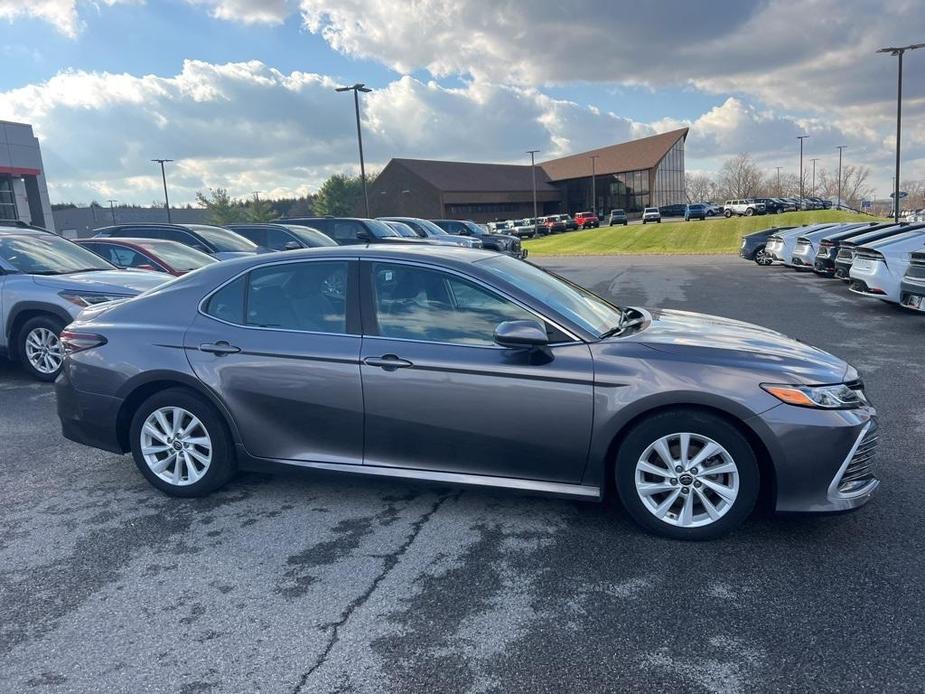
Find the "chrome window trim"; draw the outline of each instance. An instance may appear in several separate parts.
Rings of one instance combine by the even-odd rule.
[[[350,262],[359,258],[349,256],[345,257],[336,256],[320,258],[300,259],[283,259],[249,267],[223,282],[201,299],[197,307],[197,312],[207,318],[223,324],[242,329],[275,332],[281,332],[310,335],[337,336],[359,338],[363,337],[362,333],[335,333],[316,331],[299,330],[284,328],[272,328],[261,326],[254,326],[227,321],[207,313],[204,308],[205,304],[217,293],[226,286],[255,270],[280,265],[309,262],[329,262],[333,261]]]
[[[478,285],[493,293],[498,295],[523,309],[545,323],[550,324],[572,339],[568,342],[549,343],[557,345],[583,343],[582,339],[574,334],[574,331],[563,327],[557,322],[546,317],[537,311],[527,306],[514,297],[494,286],[478,278],[463,273],[451,268],[417,261],[383,259],[361,258],[360,262],[367,262],[372,263],[383,262],[421,267],[425,269],[446,272]],[[422,340],[407,339],[407,341],[434,344],[449,344],[457,346],[480,346],[455,343],[450,343]],[[392,338],[364,334],[364,337],[374,338],[378,337],[391,340],[402,340],[406,338]],[[484,347],[507,349],[499,346],[480,345]]]
[[[853,458],[856,452],[872,425],[872,421],[868,421],[864,426],[852,447],[833,478],[827,490],[827,495],[830,501],[840,501],[853,499],[870,494],[879,484],[879,480],[875,478],[870,480],[868,483],[858,490],[846,494],[839,491],[838,486]]]

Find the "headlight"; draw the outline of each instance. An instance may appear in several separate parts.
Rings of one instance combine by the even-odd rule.
[[[860,389],[855,390],[844,384],[809,386],[762,383],[760,387],[786,404],[804,407],[827,409],[850,409],[859,407],[866,403],[866,398]]]
[[[61,291],[58,295],[66,300],[80,307],[85,307],[121,299],[129,298],[129,295],[119,295]]]

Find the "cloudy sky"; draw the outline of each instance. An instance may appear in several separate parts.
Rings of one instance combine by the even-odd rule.
[[[363,81],[375,90],[364,98],[364,133],[368,161],[381,166],[393,156],[523,163],[526,149],[540,149],[544,159],[688,125],[687,170],[712,172],[730,155],[748,151],[769,170],[798,173],[798,134],[807,133],[806,157],[819,157],[819,168],[837,165],[836,145],[847,144],[846,161],[869,166],[880,196],[890,188],[895,129],[896,59],[874,53],[877,48],[925,41],[925,5],[919,0],[343,0],[0,0],[0,119],[31,122],[41,140],[52,201],[116,200],[146,204],[160,197],[160,180],[151,157],[176,158],[169,172],[173,202],[192,202],[196,190],[222,186],[238,197],[259,189],[265,197],[312,191],[330,173],[358,169],[352,105],[349,95],[334,93],[335,86]],[[906,55],[903,178],[925,178],[925,52]]]

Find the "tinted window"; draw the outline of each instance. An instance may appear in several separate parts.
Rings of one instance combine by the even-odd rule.
[[[267,247],[267,237],[266,230],[262,228],[239,228],[234,231],[259,246]]]
[[[191,234],[185,231],[172,229],[165,229],[163,230],[157,230],[157,235],[148,236],[147,238],[159,238],[174,241],[193,248],[202,252],[211,253],[212,249],[209,248]]]
[[[364,227],[356,221],[350,220],[330,220],[330,236],[340,245],[344,245],[360,243],[359,232],[364,231]]]
[[[347,262],[342,260],[318,262],[289,263],[258,268],[250,273],[247,297],[246,325],[304,331],[338,333],[346,333],[346,306]]]
[[[143,266],[154,267],[153,262],[143,254],[139,253],[132,249],[120,246],[110,245],[107,249],[103,257],[111,262],[118,267],[129,268],[137,268]]]
[[[373,291],[380,336],[386,337],[474,345],[492,345],[494,330],[500,322],[512,320],[536,320],[535,316],[517,305],[475,284],[451,274],[407,265],[376,263],[373,267]]]
[[[20,272],[52,275],[94,270],[112,270],[113,266],[94,253],[66,240],[51,234],[35,234],[28,237],[12,236],[0,236],[0,258]]]
[[[156,239],[163,239],[168,238],[164,229],[147,227],[137,227],[133,228],[129,227],[119,229],[113,232],[111,236]]]
[[[206,314],[231,323],[242,324],[244,320],[244,292],[247,279],[243,276],[224,287],[211,296],[205,308]]]
[[[269,228],[265,230],[265,239],[263,245],[268,248],[275,250],[285,250],[287,244],[295,242],[301,246],[302,244],[285,230],[273,228]]]
[[[168,264],[175,270],[184,272],[194,270],[200,267],[217,262],[215,258],[185,245],[170,243],[140,243],[139,245],[159,259]]]
[[[219,252],[251,252],[256,251],[256,245],[247,239],[227,229],[209,225],[192,224],[188,226],[201,236]]]
[[[332,239],[317,229],[295,225],[288,225],[287,229],[305,245],[309,247],[325,247],[338,245]]]

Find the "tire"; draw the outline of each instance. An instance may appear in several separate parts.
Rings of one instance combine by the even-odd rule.
[[[770,266],[773,262],[769,255],[765,252],[765,248],[766,247],[762,246],[755,251],[754,257],[754,261],[760,266]]]
[[[662,220],[661,219],[657,219],[656,221],[659,225],[660,224]]]
[[[642,221],[643,226],[644,225],[648,222],[644,219]]]
[[[745,216],[752,216],[756,213],[755,212],[754,208],[748,207],[750,208],[746,208],[745,212]]]
[[[682,540],[710,540],[724,535],[742,524],[754,508],[760,487],[759,469],[754,452],[745,437],[727,420],[711,413],[686,409],[676,409],[655,414],[634,425],[624,438],[616,457],[614,472],[618,494],[629,515],[646,530],[665,537]],[[690,435],[690,461],[708,445],[718,445],[721,450],[706,458],[709,467],[695,466],[697,473],[683,471],[675,477],[670,477],[671,470],[660,464],[661,457],[654,447],[660,440],[667,441],[669,456],[678,460],[681,433]],[[644,486],[658,484],[666,490],[644,494],[636,485]],[[716,519],[711,520],[704,498],[713,507]],[[650,469],[663,469],[666,474],[649,474]],[[724,472],[704,474],[708,470],[721,467]],[[726,501],[716,492],[717,487],[730,500]],[[637,469],[640,464],[649,465],[645,470]],[[684,518],[686,506],[690,516]]]
[[[136,465],[148,482],[167,495],[186,498],[204,496],[222,487],[233,477],[237,469],[232,438],[225,421],[213,405],[193,391],[182,388],[170,388],[153,395],[143,402],[134,415],[130,427],[131,452]],[[181,458],[174,450],[178,446],[171,436],[164,436],[166,430],[168,435],[173,422],[169,412],[164,412],[164,408],[177,408],[198,420],[199,424],[192,428],[186,438],[187,447],[178,450],[185,451],[185,458]],[[162,471],[156,471],[147,460],[167,462]],[[147,422],[162,436],[154,437],[145,428]],[[154,413],[161,411],[167,427],[159,423]],[[189,417],[181,416],[181,426],[191,425]],[[143,446],[164,449],[145,454]],[[192,482],[191,467],[200,477]],[[203,465],[202,458],[207,458],[207,464]],[[202,444],[205,439],[209,445]],[[193,439],[201,443],[193,443]]]
[[[732,216],[732,211],[730,210],[725,210],[723,214],[724,214],[724,217],[729,218]]]
[[[15,343],[18,357],[24,369],[33,379],[46,382],[54,381],[59,373],[63,363],[64,353],[58,338],[65,324],[55,316],[47,315],[40,315],[26,321],[18,332]]]

